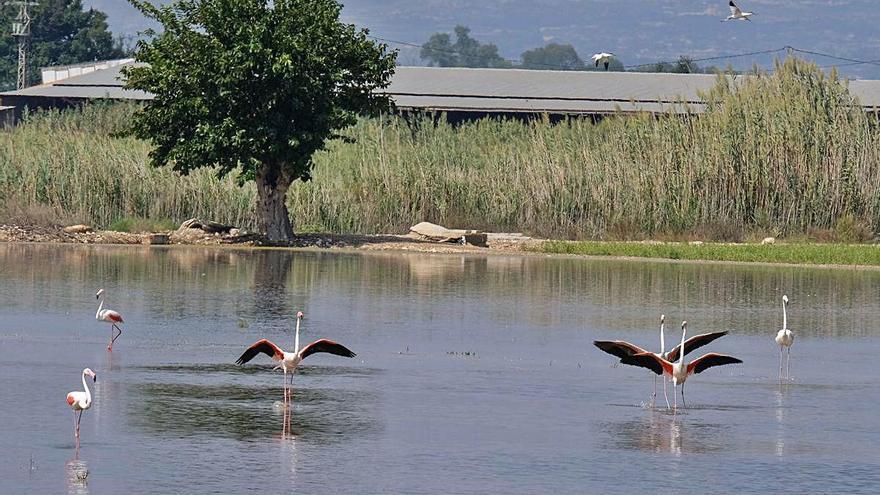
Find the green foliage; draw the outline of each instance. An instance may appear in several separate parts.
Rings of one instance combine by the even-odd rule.
[[[563,44],[551,43],[545,46],[526,51],[521,55],[522,63],[521,68],[527,69],[550,70],[584,70],[586,66],[572,45],[568,44]]]
[[[165,30],[138,45],[137,60],[150,65],[128,68],[127,87],[151,92],[156,96],[134,118],[133,133],[155,145],[149,156],[154,166],[170,165],[182,175],[203,167],[213,167],[222,176],[236,171],[238,181],[257,180],[260,189],[262,226],[273,240],[287,240],[292,235],[283,199],[290,184],[297,179],[305,181],[311,179],[312,156],[342,129],[355,123],[358,115],[375,114],[390,107],[389,99],[374,92],[389,85],[396,54],[367,38],[367,32],[339,20],[341,6],[333,0],[215,0],[181,1],[159,8],[145,1],[130,0],[145,15],[161,24]]]
[[[880,230],[880,126],[857,106],[843,83],[802,62],[786,62],[773,74],[733,80],[721,78],[710,96],[708,112],[698,116],[613,116],[596,125],[582,119],[559,123],[483,120],[454,126],[425,120],[411,127],[397,118],[363,119],[344,133],[355,142],[335,140],[314,156],[314,181],[293,186],[287,203],[310,230],[359,233],[405,232],[412,224],[425,220],[453,227],[523,232],[553,238],[590,239],[641,239],[652,238],[718,240],[759,239],[767,235],[790,238],[827,230],[826,240],[864,240]],[[179,179],[170,170],[147,167],[148,143],[133,138],[113,139],[108,135],[126,124],[134,109],[125,106],[112,109],[89,107],[81,111],[41,114],[9,132],[0,132],[0,190],[8,192],[0,200],[21,205],[44,205],[103,226],[125,215],[181,221],[194,216],[253,229],[252,205],[257,191],[251,184],[239,189],[231,178],[217,179],[213,170],[203,169]]]
[[[828,244],[783,244],[769,245],[747,244],[708,244],[696,245],[675,243],[655,244],[624,242],[604,242],[584,241],[578,242],[556,241],[547,241],[532,248],[541,253],[650,258],[680,260],[698,260],[802,264],[880,266],[880,248],[872,245]]]
[[[470,36],[470,28],[458,24],[455,28],[456,42],[452,43],[450,35],[446,33],[436,33],[421,47],[421,58],[427,61],[429,65],[443,67],[511,68],[511,63],[498,54],[498,47],[492,43],[482,44]]]
[[[115,42],[106,22],[106,14],[93,9],[83,10],[82,0],[42,0],[39,5],[30,8],[32,20],[31,29],[32,34],[29,61],[29,84],[37,84],[40,80],[39,67],[73,64],[95,60],[104,60],[118,58],[125,55],[119,44]],[[17,39],[11,36],[12,20],[18,15],[18,8],[14,6],[1,6],[0,11],[0,89],[13,88],[16,82],[17,66]]]

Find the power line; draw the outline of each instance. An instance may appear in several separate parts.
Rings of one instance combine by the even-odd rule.
[[[689,58],[681,56],[691,62],[703,62],[719,60],[724,60],[777,53],[787,51],[840,60],[848,63],[821,67],[823,68],[836,67],[844,67],[860,65],[873,65],[880,66],[880,60],[859,60],[816,51],[801,49],[787,45],[780,48],[756,51],[697,58]],[[458,55],[468,55],[454,49],[446,49],[431,47],[419,44],[368,35],[371,39],[393,44],[418,48],[439,53],[444,53]],[[659,65],[669,65],[678,63],[681,59],[672,61],[666,60],[640,64],[624,65],[623,69],[634,69]],[[530,64],[552,69],[565,70],[571,67],[540,63]],[[511,59],[499,57],[503,60],[512,64],[523,64],[522,59]]]

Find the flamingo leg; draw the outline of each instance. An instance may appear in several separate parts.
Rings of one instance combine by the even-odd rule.
[[[667,406],[667,410],[671,409],[670,408],[670,405],[668,400],[667,387],[667,380],[665,376],[663,377],[664,395]]]
[[[685,400],[684,391],[684,384],[682,384],[681,389],[682,400],[683,404],[683,408],[687,408]]]
[[[787,379],[791,380],[790,369],[790,345],[787,350],[786,371],[786,375]]]
[[[783,363],[784,359],[783,346],[780,345],[780,356],[779,377],[781,381],[783,378]]]
[[[652,408],[654,407],[656,394],[657,394],[657,385],[656,374],[654,377],[654,385],[650,404]]]
[[[673,381],[674,395],[674,409],[677,413],[677,400],[678,394],[677,385],[675,381]]]
[[[76,419],[75,432],[75,436],[77,439],[78,443],[80,427],[80,422],[83,411],[81,409],[78,416],[76,416],[76,411],[75,413]]]
[[[112,346],[116,339],[120,336],[122,332],[121,328],[120,328],[114,323],[111,327],[111,340],[109,346],[108,345],[108,350],[112,350]],[[114,329],[118,332],[114,337],[113,332]]]

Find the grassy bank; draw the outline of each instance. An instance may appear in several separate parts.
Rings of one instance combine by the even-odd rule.
[[[539,236],[573,239],[699,239],[732,241],[769,236],[804,236],[818,240],[856,242],[866,240],[880,229],[880,130],[876,121],[858,108],[843,84],[802,62],[790,60],[773,74],[734,83],[723,79],[705,98],[709,109],[703,116],[629,117],[609,118],[597,125],[582,120],[561,124],[504,122],[485,120],[456,127],[425,121],[413,128],[398,119],[364,120],[347,132],[356,143],[335,142],[315,158],[314,181],[293,185],[288,201],[298,229],[348,233],[399,232],[424,219],[449,226],[501,231],[520,231]],[[110,137],[126,123],[132,107],[91,107],[81,112],[40,114],[10,132],[0,132],[0,216],[74,219],[107,226],[123,217],[180,220],[197,216],[248,227],[252,225],[253,186],[238,187],[231,179],[217,180],[209,169],[184,178],[146,166],[149,144],[140,141]]]
[[[578,242],[550,241],[533,247],[537,253],[633,257],[679,260],[694,260],[806,264],[880,266],[880,245],[826,244],[812,244],[802,243],[769,245],[751,244],[708,244],[695,245],[680,243],[651,244],[632,242],[604,242],[582,241]]]

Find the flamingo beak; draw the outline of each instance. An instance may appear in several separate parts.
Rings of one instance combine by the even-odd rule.
[[[93,382],[96,382],[97,381],[97,377],[96,374],[93,374]]]
[[[303,319],[304,315],[302,311],[299,311],[297,314],[297,318],[301,319],[302,317]]]

